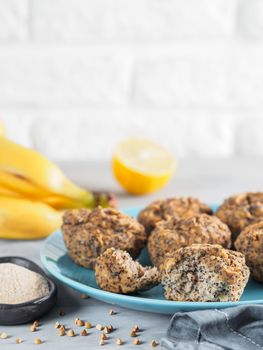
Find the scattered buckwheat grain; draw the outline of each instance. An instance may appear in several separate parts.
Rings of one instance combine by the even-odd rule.
[[[38,329],[37,328],[33,323],[30,327],[30,331],[33,332],[34,332]]]
[[[133,340],[133,344],[136,345],[140,345],[141,343],[139,339],[140,338],[137,338]]]
[[[123,341],[119,338],[117,338],[116,341],[116,345],[122,345],[123,343]]]
[[[80,297],[82,299],[88,299],[89,297],[89,296],[85,294],[81,294]]]
[[[104,332],[107,333],[111,333],[113,330],[113,326],[111,325],[104,327]]]
[[[83,320],[78,319],[77,318],[76,325],[80,327],[84,326],[84,324],[85,324]]]
[[[101,346],[105,344],[105,341],[102,339],[99,340],[99,345]]]
[[[39,338],[35,338],[34,343],[38,345],[41,344],[42,344],[42,340]]]
[[[67,331],[67,336],[72,337],[76,336],[75,335],[75,334],[74,330],[70,329]]]
[[[107,334],[111,332],[110,331],[108,327],[107,326],[103,328],[103,332]]]
[[[58,321],[54,324],[54,328],[56,328],[57,329],[61,327],[60,323]]]
[[[137,335],[137,334],[133,329],[130,334],[131,337],[136,337]]]
[[[105,336],[107,335],[103,333],[100,335],[100,339],[105,340],[109,337]]]
[[[58,330],[58,335],[60,336],[64,336],[66,334],[65,329],[64,325],[63,327],[62,325]]]
[[[151,346],[155,348],[156,347],[160,344],[155,340],[152,340],[151,342]]]
[[[138,325],[134,325],[133,329],[132,330],[137,333],[137,331],[138,333],[140,329],[139,329]]]

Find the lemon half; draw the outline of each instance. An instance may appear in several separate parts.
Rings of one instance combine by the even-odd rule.
[[[117,180],[125,190],[132,194],[138,195],[147,194],[158,190],[164,186],[169,181],[173,174],[175,166],[175,161],[173,156],[163,147],[149,140],[138,138],[130,138],[119,143],[114,153],[112,161],[113,167],[113,172]]]

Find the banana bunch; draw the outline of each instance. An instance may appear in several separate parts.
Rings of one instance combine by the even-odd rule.
[[[35,239],[42,238],[50,234],[61,225],[63,210],[70,208],[79,208],[81,207],[92,208],[97,205],[107,206],[110,204],[106,196],[94,196],[94,194],[76,185],[65,176],[59,167],[34,150],[23,147],[0,135],[0,238],[13,239]]]

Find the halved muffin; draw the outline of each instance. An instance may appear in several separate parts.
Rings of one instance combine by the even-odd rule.
[[[164,288],[165,297],[170,300],[181,301],[205,302],[228,301],[238,301],[241,296],[249,278],[249,270],[245,263],[245,259],[244,254],[226,249],[219,245],[199,244],[193,244],[193,245],[179,249],[168,257],[165,261],[162,267],[162,281]]]
[[[122,250],[112,248],[108,249],[97,259],[95,269],[96,281],[100,288],[107,291],[117,293],[121,293],[125,294],[148,290],[156,285],[160,283],[160,275],[158,271],[155,267],[144,267],[136,261],[134,261],[128,253]]]

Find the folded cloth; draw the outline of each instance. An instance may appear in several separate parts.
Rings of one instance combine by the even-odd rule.
[[[222,309],[212,309],[182,313],[184,312],[179,312],[174,315],[171,321],[168,329],[166,338],[162,339],[162,346],[168,349],[185,350],[218,350],[222,349],[233,350],[263,350],[263,305],[248,305]]]

